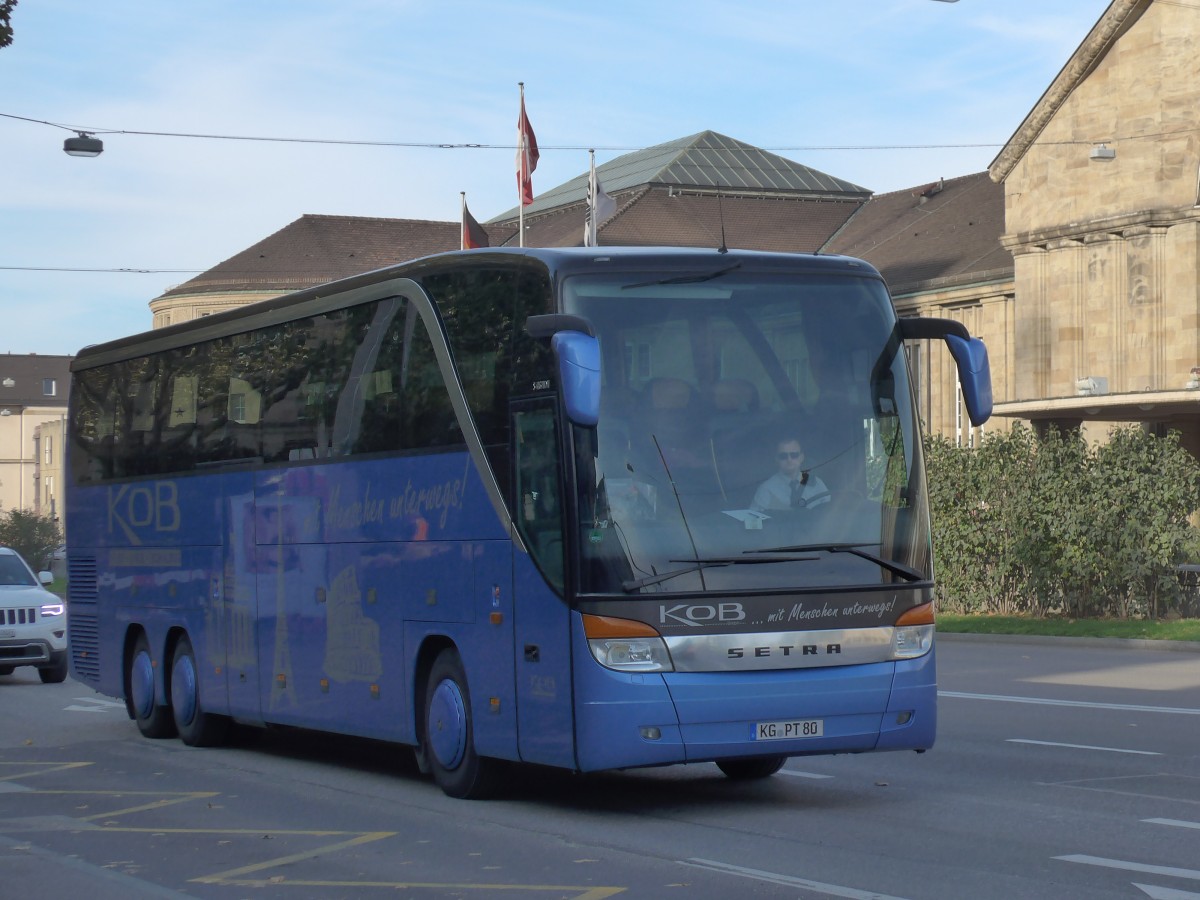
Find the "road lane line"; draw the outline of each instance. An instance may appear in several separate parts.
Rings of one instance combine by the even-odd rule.
[[[679,861],[683,865],[731,874],[786,886],[801,888],[830,896],[846,898],[850,900],[904,900],[889,895],[819,882],[756,869],[733,865],[717,861],[697,858]]]
[[[1161,818],[1149,818],[1141,820],[1143,823],[1156,824],[1184,828],[1200,830],[1200,822],[1195,822],[1180,820]]]
[[[938,691],[938,697],[981,700],[1079,708],[1159,713],[1200,716],[1200,709],[1092,702],[1060,700],[1028,697],[945,691]]]
[[[1153,900],[1200,900],[1200,893],[1185,891],[1157,886],[1140,884],[1135,882],[1132,884]]]
[[[832,775],[813,773],[795,770],[781,769],[779,774],[800,778],[813,779],[830,779],[834,777]]]
[[[1076,744],[1055,742],[1027,739],[1006,739],[1006,742],[1043,746],[1121,753],[1139,755],[1159,756],[1164,754],[1158,752]]]
[[[1052,858],[1057,860],[1128,871],[1195,880],[1200,880],[1200,870],[1142,864],[1128,861],[1110,859],[1086,855],[1066,855]]]

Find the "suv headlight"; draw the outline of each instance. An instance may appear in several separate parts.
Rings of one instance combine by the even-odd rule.
[[[44,618],[49,618],[63,615],[65,611],[65,605],[61,602],[55,603],[46,603],[41,606],[40,611],[40,615]]]

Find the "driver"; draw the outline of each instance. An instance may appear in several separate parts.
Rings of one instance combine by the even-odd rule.
[[[751,504],[751,509],[758,511],[813,507],[830,502],[830,491],[819,477],[802,468],[805,455],[798,439],[789,437],[778,442],[776,455],[778,471],[761,484],[755,494]]]

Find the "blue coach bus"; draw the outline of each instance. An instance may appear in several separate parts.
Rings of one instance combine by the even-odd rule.
[[[897,317],[881,276],[867,263],[843,257],[650,248],[478,250],[434,256],[81,351],[72,364],[67,512],[71,657],[74,678],[122,700],[145,736],[216,745],[231,721],[330,731],[412,745],[420,764],[450,796],[487,796],[514,760],[584,771],[713,761],[731,778],[767,777],[796,755],[930,748],[936,728],[932,551],[919,428],[903,342],[944,338],[958,366],[966,405],[977,425],[990,415],[991,393],[985,348],[953,320]],[[766,502],[764,483],[788,469],[801,487],[783,502]]]

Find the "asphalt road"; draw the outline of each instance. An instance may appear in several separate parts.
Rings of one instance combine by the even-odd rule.
[[[31,668],[0,678],[0,898],[295,898],[637,898],[1089,898],[1200,899],[1200,653],[1072,643],[1030,643],[943,638],[939,645],[941,701],[938,745],[930,752],[793,759],[779,776],[750,785],[727,781],[711,764],[581,777],[537,768],[520,771],[501,798],[486,802],[452,801],[417,773],[405,748],[287,731],[241,734],[232,747],[201,750],[141,738],[121,707],[74,682],[42,686]]]

